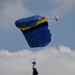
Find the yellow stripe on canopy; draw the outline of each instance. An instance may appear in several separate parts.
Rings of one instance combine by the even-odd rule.
[[[36,26],[42,23],[47,22],[47,19],[45,18],[41,20],[36,23],[35,26],[24,28],[19,28],[23,31],[24,31],[31,28]]]

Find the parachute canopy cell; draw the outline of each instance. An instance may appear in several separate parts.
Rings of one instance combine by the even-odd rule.
[[[37,15],[36,15],[29,17],[20,19],[15,22],[16,25],[19,29],[20,27],[20,29],[22,32],[25,38],[28,43],[28,44],[31,48],[36,47],[43,47],[50,43],[51,39],[51,34],[49,29],[48,28],[48,23],[47,19],[43,16]]]

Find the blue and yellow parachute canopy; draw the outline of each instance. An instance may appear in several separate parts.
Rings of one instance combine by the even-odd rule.
[[[44,16],[36,15],[34,16],[33,16],[25,18],[20,19],[15,22],[15,23],[18,28],[20,28],[20,29],[22,32],[29,45],[31,48],[36,47],[43,47],[50,43],[51,39],[51,34],[49,29],[48,28],[48,24],[47,20]]]

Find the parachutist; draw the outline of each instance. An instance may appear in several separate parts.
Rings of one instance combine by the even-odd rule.
[[[38,73],[37,69],[35,68],[36,62],[34,62],[36,61],[32,62],[33,66],[32,70],[33,68],[33,75],[37,75]]]

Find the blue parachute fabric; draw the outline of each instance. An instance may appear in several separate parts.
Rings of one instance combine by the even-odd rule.
[[[35,26],[35,25],[37,22],[38,21],[42,19],[42,16],[38,15],[34,15],[36,16],[33,16],[25,18],[20,19],[15,22],[15,23],[18,28],[27,27]]]
[[[23,33],[29,45],[29,46],[33,48],[34,47],[43,47],[47,45],[51,40],[51,34],[49,29],[48,31],[48,26],[45,26],[41,27],[35,30],[28,33]]]
[[[35,24],[38,23],[39,20],[43,20],[41,19],[45,17],[43,16],[41,16],[37,15],[38,16],[34,15],[36,16],[27,17],[27,18],[20,19],[15,22],[16,26],[21,29],[22,32],[28,44],[31,48],[38,47],[43,47],[49,44],[51,40],[51,34],[49,29],[48,28],[48,23],[49,22],[45,21],[44,22],[37,25]],[[26,27],[31,27],[25,30],[23,30],[20,28],[28,28]]]
[[[34,61],[31,63],[35,65],[37,63]]]

